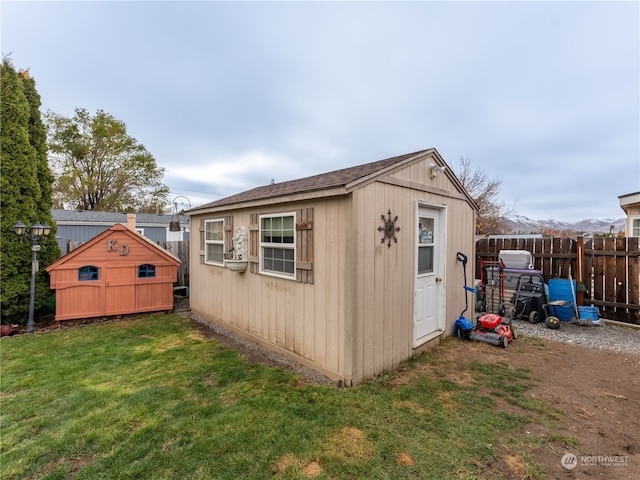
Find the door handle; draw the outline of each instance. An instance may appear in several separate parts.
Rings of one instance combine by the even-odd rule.
[[[438,281],[438,283],[442,281],[442,278],[440,277],[436,277],[435,281],[436,280],[437,283]]]

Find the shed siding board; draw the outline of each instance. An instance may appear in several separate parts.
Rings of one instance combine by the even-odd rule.
[[[410,354],[413,314],[408,308],[402,316],[402,305],[412,305],[413,291],[413,226],[415,213],[415,194],[405,189],[377,182],[354,193],[355,212],[355,221],[358,225],[357,271],[361,271],[361,283],[354,289],[357,299],[354,303],[361,308],[356,314],[357,333],[354,337],[355,345],[354,378],[369,377],[382,370],[396,366],[400,359],[406,359]],[[401,230],[396,233],[397,243],[392,242],[391,247],[382,242],[383,233],[377,230],[383,224],[381,216],[387,218],[389,209],[393,218],[397,215]]]
[[[260,207],[257,213],[255,209],[233,210],[224,214],[233,214],[235,227],[243,226],[248,229],[252,214],[268,214],[288,212],[313,207],[314,211],[313,238],[313,267],[314,283],[310,284],[259,274],[230,272],[223,267],[193,263],[191,289],[191,308],[196,313],[250,334],[278,347],[292,351],[310,361],[336,373],[344,362],[340,357],[344,350],[341,346],[341,329],[344,324],[344,281],[334,278],[328,281],[329,276],[344,275],[344,245],[340,245],[339,237],[346,238],[344,215],[345,211],[344,201],[329,198],[307,204]],[[193,221],[199,221],[195,215]]]
[[[461,282],[462,273],[455,260],[455,253],[460,250],[472,256],[474,215],[468,203],[464,199],[448,197],[378,182],[354,192],[354,220],[357,224],[356,270],[360,283],[355,287],[354,312],[354,378],[366,378],[385,369],[393,368],[411,355],[413,327],[413,297],[415,272],[414,231],[415,209],[419,201],[436,205],[446,205],[447,216],[444,220],[447,227],[445,273],[451,286],[444,291],[446,329],[450,330],[454,312],[464,309],[464,293],[453,287]],[[382,233],[377,231],[378,226],[382,226],[381,214],[386,216],[389,208],[393,217],[398,216],[398,225],[402,229],[397,234],[398,243],[392,243],[391,249],[381,243]],[[422,162],[393,173],[397,176],[425,186],[430,179],[429,162]],[[435,179],[440,182],[437,186],[442,189],[453,188],[444,174],[438,174]],[[472,272],[468,272],[468,278],[472,278]]]
[[[474,238],[474,213],[472,205],[445,171],[432,178],[430,166],[434,156],[425,156],[422,160],[393,171],[388,177],[361,183],[344,194],[335,197],[321,196],[304,200],[280,198],[279,203],[259,202],[245,209],[233,208],[213,214],[195,214],[192,221],[197,222],[209,215],[234,215],[235,226],[249,226],[257,223],[257,215],[295,211],[298,217],[304,209],[313,208],[313,284],[252,273],[254,266],[242,275],[216,266],[198,264],[196,253],[192,253],[191,307],[194,312],[284,351],[298,355],[298,359],[317,368],[332,377],[355,383],[398,365],[415,351],[413,347],[413,306],[415,278],[415,218],[418,201],[441,207],[446,234],[445,282],[442,299],[447,332],[464,305],[464,292],[461,285],[462,268],[455,259],[455,252],[461,251],[473,258]],[[398,216],[397,242],[387,247],[378,228],[383,225],[380,215],[386,216],[390,209],[392,217]],[[258,254],[257,231],[250,231],[250,253]],[[191,252],[197,252],[199,246],[193,238]],[[468,271],[468,279],[473,278],[473,272]]]

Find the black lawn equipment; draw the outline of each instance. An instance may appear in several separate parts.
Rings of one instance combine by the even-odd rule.
[[[512,319],[519,318],[525,319],[534,324],[545,320],[547,316],[546,308],[547,302],[547,297],[545,293],[543,276],[539,274],[522,274],[518,280],[515,291],[511,299],[511,303],[513,304]]]

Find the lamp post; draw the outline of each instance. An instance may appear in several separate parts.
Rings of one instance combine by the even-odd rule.
[[[34,314],[35,298],[35,275],[38,270],[37,253],[41,248],[39,241],[41,237],[47,238],[52,228],[47,224],[42,225],[38,221],[30,228],[20,221],[14,225],[14,232],[21,238],[23,238],[29,228],[30,232],[32,243],[31,249],[32,253],[32,265],[31,276],[30,293],[29,314],[25,330],[25,332],[32,332],[35,328]]]

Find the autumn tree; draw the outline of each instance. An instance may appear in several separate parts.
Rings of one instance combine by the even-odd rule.
[[[142,144],[128,134],[125,123],[99,109],[94,116],[85,109],[77,108],[72,118],[50,112],[46,115],[49,135],[49,156],[56,178],[54,185],[54,200],[60,207],[87,210],[114,211],[133,211],[155,213],[163,210],[168,201],[169,188],[161,182],[165,170],[157,165],[155,159]]]
[[[502,180],[496,179],[491,179],[483,172],[477,168],[472,170],[470,158],[461,158],[459,170],[456,174],[462,185],[478,206],[479,209],[476,220],[476,234],[480,234],[487,235],[504,233],[507,217],[513,213],[513,209],[508,209],[504,203],[500,202],[497,198]]]
[[[0,177],[1,233],[2,248],[0,254],[0,268],[1,280],[0,297],[3,323],[22,323],[26,321],[29,306],[31,266],[31,240],[20,240],[14,233],[13,227],[19,220],[31,227],[35,222],[46,223],[53,227],[49,237],[40,241],[41,250],[38,254],[39,269],[36,275],[35,306],[37,310],[43,303],[51,298],[48,277],[43,267],[49,265],[59,257],[60,253],[55,234],[56,230],[51,214],[51,195],[53,178],[47,162],[46,133],[40,114],[40,97],[36,90],[35,83],[27,71],[18,72],[6,56],[2,59],[0,89],[0,142],[0,163],[3,171]]]

